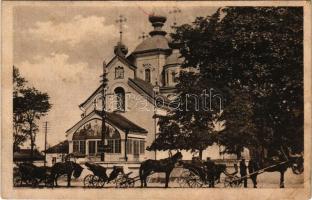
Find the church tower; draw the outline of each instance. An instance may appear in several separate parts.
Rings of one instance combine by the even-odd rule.
[[[165,37],[167,33],[161,29],[166,21],[166,17],[162,16],[152,15],[149,16],[149,20],[152,25],[155,28],[149,33],[151,37],[146,39],[136,47],[131,56],[133,56],[134,60],[134,64],[137,68],[136,76],[141,79],[154,85],[157,83],[158,85],[163,86],[164,81],[162,73],[163,71],[163,67],[166,63],[167,56],[171,54],[172,50],[168,44],[168,39]]]

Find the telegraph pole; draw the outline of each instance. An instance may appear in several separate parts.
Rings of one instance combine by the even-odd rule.
[[[47,144],[47,136],[48,126],[48,122],[46,121],[44,126],[45,130],[45,137],[44,152],[44,166],[46,166],[46,161],[47,163],[46,158],[46,152],[47,148],[46,150]]]
[[[107,81],[108,81],[106,77],[107,75],[106,68],[106,64],[104,60],[103,65],[103,71],[101,83],[102,83],[102,125],[101,136],[102,150],[101,157],[101,161],[105,161],[105,141],[106,127],[105,123],[106,115],[105,111],[106,109],[106,96],[105,91],[107,83]]]

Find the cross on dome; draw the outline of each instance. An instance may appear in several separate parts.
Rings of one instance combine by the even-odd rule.
[[[150,37],[144,32],[140,33],[143,34],[137,38],[140,39],[142,39],[143,42],[146,38]]]
[[[120,15],[116,21],[117,24],[118,22],[119,26],[120,32],[119,30],[120,36],[120,41],[118,42],[122,43],[122,38],[123,28],[123,24],[127,21],[126,17],[125,17],[122,15]]]
[[[175,28],[177,26],[176,17],[177,14],[182,12],[178,7],[174,7],[173,9],[169,11],[170,12],[168,13],[173,15],[173,23],[172,28]]]

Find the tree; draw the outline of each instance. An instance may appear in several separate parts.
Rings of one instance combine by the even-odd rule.
[[[21,141],[25,141],[29,136],[31,145],[31,155],[33,156],[34,149],[35,145],[36,136],[38,129],[37,121],[43,116],[45,116],[51,108],[51,104],[49,102],[49,97],[47,93],[43,93],[34,88],[26,87],[28,88],[22,87],[18,92],[14,91],[16,95],[13,94],[13,100],[14,120],[15,126],[19,127],[21,128],[16,129],[15,138],[16,136],[15,146],[21,145]],[[25,80],[20,77],[17,68],[15,71],[18,78],[15,80]],[[18,82],[15,83],[18,85]]]
[[[18,102],[20,99],[21,94],[21,90],[23,90],[27,82],[24,78],[20,76],[19,70],[14,65],[13,68],[13,140],[14,138],[13,145],[13,150],[16,151],[20,148],[18,147],[23,144],[27,139],[27,134],[25,130],[24,123],[24,118],[22,114],[23,110],[23,109]]]
[[[219,120],[226,120],[226,128],[218,134],[218,143],[226,147],[222,153],[227,153],[236,154],[238,159],[240,159],[243,148],[253,146],[258,144],[258,141],[256,137],[256,126],[252,120],[253,114],[252,103],[249,94],[245,92],[241,91],[236,91],[231,98],[228,98],[229,102],[223,112]]]
[[[178,97],[183,97],[187,94],[198,94],[210,88],[218,89],[227,100],[221,120],[225,120],[225,130],[216,138],[224,144],[228,152],[236,152],[243,147],[248,147],[260,145],[267,148],[279,148],[283,144],[297,152],[303,151],[303,9],[298,7],[227,7],[219,10],[211,16],[199,17],[191,24],[180,25],[172,35],[174,42],[180,43],[180,52],[184,60],[181,68],[188,69],[193,66],[199,73],[181,72],[180,77],[180,82],[177,86],[178,92]],[[183,125],[180,133],[188,133],[181,136],[190,138],[194,135],[194,140],[187,140],[192,142],[192,147],[201,146],[201,137],[195,135],[205,136],[214,140],[212,132],[207,123],[213,120],[214,113],[202,111],[198,111],[194,110],[176,110],[171,114],[176,122]],[[210,145],[209,141],[204,144]]]

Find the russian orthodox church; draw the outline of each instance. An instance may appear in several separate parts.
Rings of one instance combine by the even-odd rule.
[[[183,58],[181,58],[177,45],[171,42],[166,33],[162,28],[166,21],[166,17],[153,15],[148,17],[154,29],[149,33],[150,37],[145,38],[129,55],[127,48],[120,40],[114,48],[114,56],[107,64],[103,64],[107,73],[107,85],[105,88],[105,119],[106,133],[105,137],[106,143],[109,148],[105,151],[105,162],[114,163],[138,163],[148,159],[158,159],[169,156],[168,154],[154,151],[147,151],[146,147],[150,146],[157,136],[157,116],[166,114],[168,108],[165,104],[175,95],[175,87]],[[101,85],[78,107],[83,111],[82,119],[78,122],[66,132],[66,136],[69,143],[69,153],[88,157],[91,160],[100,161],[102,116],[102,102],[103,86]],[[162,107],[155,108],[155,94],[164,100]]]

